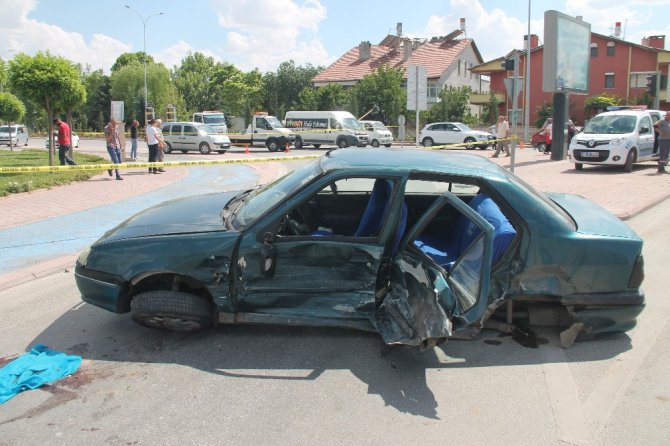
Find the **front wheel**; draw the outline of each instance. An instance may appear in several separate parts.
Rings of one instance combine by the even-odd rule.
[[[134,321],[142,325],[152,328],[156,328],[173,331],[197,331],[211,326],[213,322],[213,313],[211,304],[203,297],[179,291],[157,290],[142,293],[134,297],[131,303],[131,314]]]
[[[168,142],[166,142],[166,146],[163,149],[163,153],[168,154],[170,154],[172,152],[172,148],[170,143]]]
[[[337,141],[337,145],[340,149],[349,147],[349,144],[345,138],[341,138],[341,139]]]
[[[390,143],[386,144],[383,145],[386,147],[390,147],[393,145]]]
[[[465,138],[464,143],[467,150],[472,150],[475,148],[475,144],[474,146],[475,139],[471,137],[467,137],[469,138]]]
[[[373,141],[372,139],[371,145],[376,148],[380,146],[380,144],[378,140],[374,139]]]
[[[225,154],[226,152],[226,150],[218,150],[216,151],[220,154]]]
[[[182,149],[181,152],[185,154],[188,153],[188,150],[186,150]]]
[[[575,170],[582,170],[583,168],[583,163],[576,163],[574,164]]]
[[[434,142],[432,138],[428,137],[423,139],[422,144],[425,147],[432,147],[434,144]]]
[[[537,150],[541,152],[545,152],[547,148],[547,147],[546,143],[542,142],[539,142],[537,146]]]
[[[294,145],[295,149],[298,150],[302,149],[303,147],[303,142],[301,138],[297,137],[295,140]]]
[[[624,166],[624,171],[628,173],[632,172],[634,161],[635,163],[636,153],[633,149],[628,152]]]
[[[211,149],[208,143],[204,142],[203,142],[199,145],[199,149],[200,153],[205,154],[205,155],[210,153],[211,151]]]
[[[321,146],[321,144],[313,144],[313,146],[315,149],[319,149]]]
[[[279,150],[279,145],[276,139],[271,139],[267,141],[266,144],[267,149],[271,152],[275,152]]]

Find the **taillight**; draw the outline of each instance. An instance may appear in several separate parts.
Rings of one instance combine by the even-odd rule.
[[[637,258],[630,277],[629,279],[628,286],[630,288],[639,288],[644,278],[644,262],[643,257],[640,253]]]

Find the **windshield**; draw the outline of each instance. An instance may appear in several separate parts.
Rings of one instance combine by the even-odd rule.
[[[225,120],[223,114],[219,114],[221,115],[206,115],[202,118],[204,118],[204,123],[207,124],[224,124]]]
[[[265,118],[267,122],[268,123],[274,128],[283,128],[284,126],[281,121],[279,121],[276,117],[272,116],[266,116]]]
[[[585,127],[583,133],[590,134],[621,134],[630,133],[634,131],[637,119],[637,116],[625,115],[598,115],[591,119]]]
[[[468,126],[464,124],[460,123],[454,123],[454,125],[460,129],[462,131],[472,131],[472,129]]]
[[[9,132],[9,127],[7,126],[1,126],[0,128],[0,132],[7,133]],[[12,133],[14,133],[17,131],[17,127],[13,126],[12,127]]]
[[[252,223],[257,219],[304,185],[312,180],[322,173],[318,159],[317,159],[293,171],[273,182],[254,191],[248,196],[240,195],[227,204],[226,207],[231,208],[235,207],[235,201],[242,197],[246,199],[246,205],[241,208],[234,216],[234,226],[237,228],[246,226]]]
[[[378,121],[374,121],[370,123],[374,129],[381,130],[387,130],[387,129],[384,124]]]
[[[353,118],[345,118],[339,122],[343,123],[342,124],[343,128],[349,129],[352,130],[363,130],[363,126],[362,125],[357,119]]]

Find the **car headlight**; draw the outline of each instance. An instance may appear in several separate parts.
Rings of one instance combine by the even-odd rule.
[[[88,247],[79,255],[78,259],[78,263],[83,266],[85,266],[89,255],[91,251],[91,249],[92,248]]]
[[[618,145],[624,142],[625,138],[619,137],[615,137],[617,138],[614,138],[609,142],[613,145]]]

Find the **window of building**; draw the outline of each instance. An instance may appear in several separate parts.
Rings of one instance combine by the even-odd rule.
[[[597,57],[598,55],[598,44],[596,43],[591,43],[590,52],[590,56],[593,57]]]
[[[631,73],[630,78],[630,88],[646,88],[647,86],[648,77],[654,73],[652,72],[646,72],[644,73]]]
[[[462,74],[461,73],[461,60],[458,60],[458,75]]]
[[[614,73],[606,73],[605,76],[605,88],[610,88],[608,89],[614,88],[615,82],[614,84],[615,78]]]
[[[607,56],[615,56],[615,43],[611,41],[607,43]]]
[[[439,95],[440,91],[439,85],[435,83],[428,83],[427,88],[427,97],[430,99],[437,99]]]

